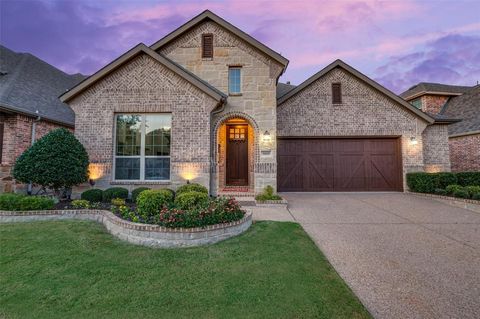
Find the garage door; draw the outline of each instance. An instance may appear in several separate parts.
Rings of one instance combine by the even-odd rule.
[[[278,174],[277,178],[279,191],[402,191],[402,171],[399,138],[367,138],[337,139],[289,139],[278,139]]]

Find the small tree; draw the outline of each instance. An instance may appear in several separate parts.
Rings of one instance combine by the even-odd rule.
[[[58,190],[62,188],[69,188],[84,182],[88,180],[88,166],[89,162],[88,155],[84,147],[75,137],[71,132],[61,127],[50,132],[38,140],[16,160],[13,170],[13,177],[17,180],[24,183],[32,183],[47,188]]]

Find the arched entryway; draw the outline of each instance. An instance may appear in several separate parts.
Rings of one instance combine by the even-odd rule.
[[[217,193],[253,192],[254,186],[254,170],[256,137],[255,128],[247,118],[239,115],[232,115],[218,122],[215,135],[216,145],[215,149]]]

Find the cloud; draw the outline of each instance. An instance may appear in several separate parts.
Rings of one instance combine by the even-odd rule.
[[[413,85],[419,82],[435,82],[460,85],[475,85],[480,79],[480,36],[470,36],[458,34],[452,34],[437,38],[437,39],[428,43],[421,51],[415,52],[400,56],[393,56],[388,59],[387,63],[379,67],[375,71],[375,79],[382,84],[397,93],[401,93]]]

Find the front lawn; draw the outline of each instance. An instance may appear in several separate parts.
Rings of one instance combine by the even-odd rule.
[[[369,314],[333,269],[299,225],[291,223],[259,222],[243,235],[211,246],[174,250],[153,249],[124,243],[107,233],[101,225],[91,222],[75,221],[0,224],[0,317],[13,318],[250,318],[370,318]]]

